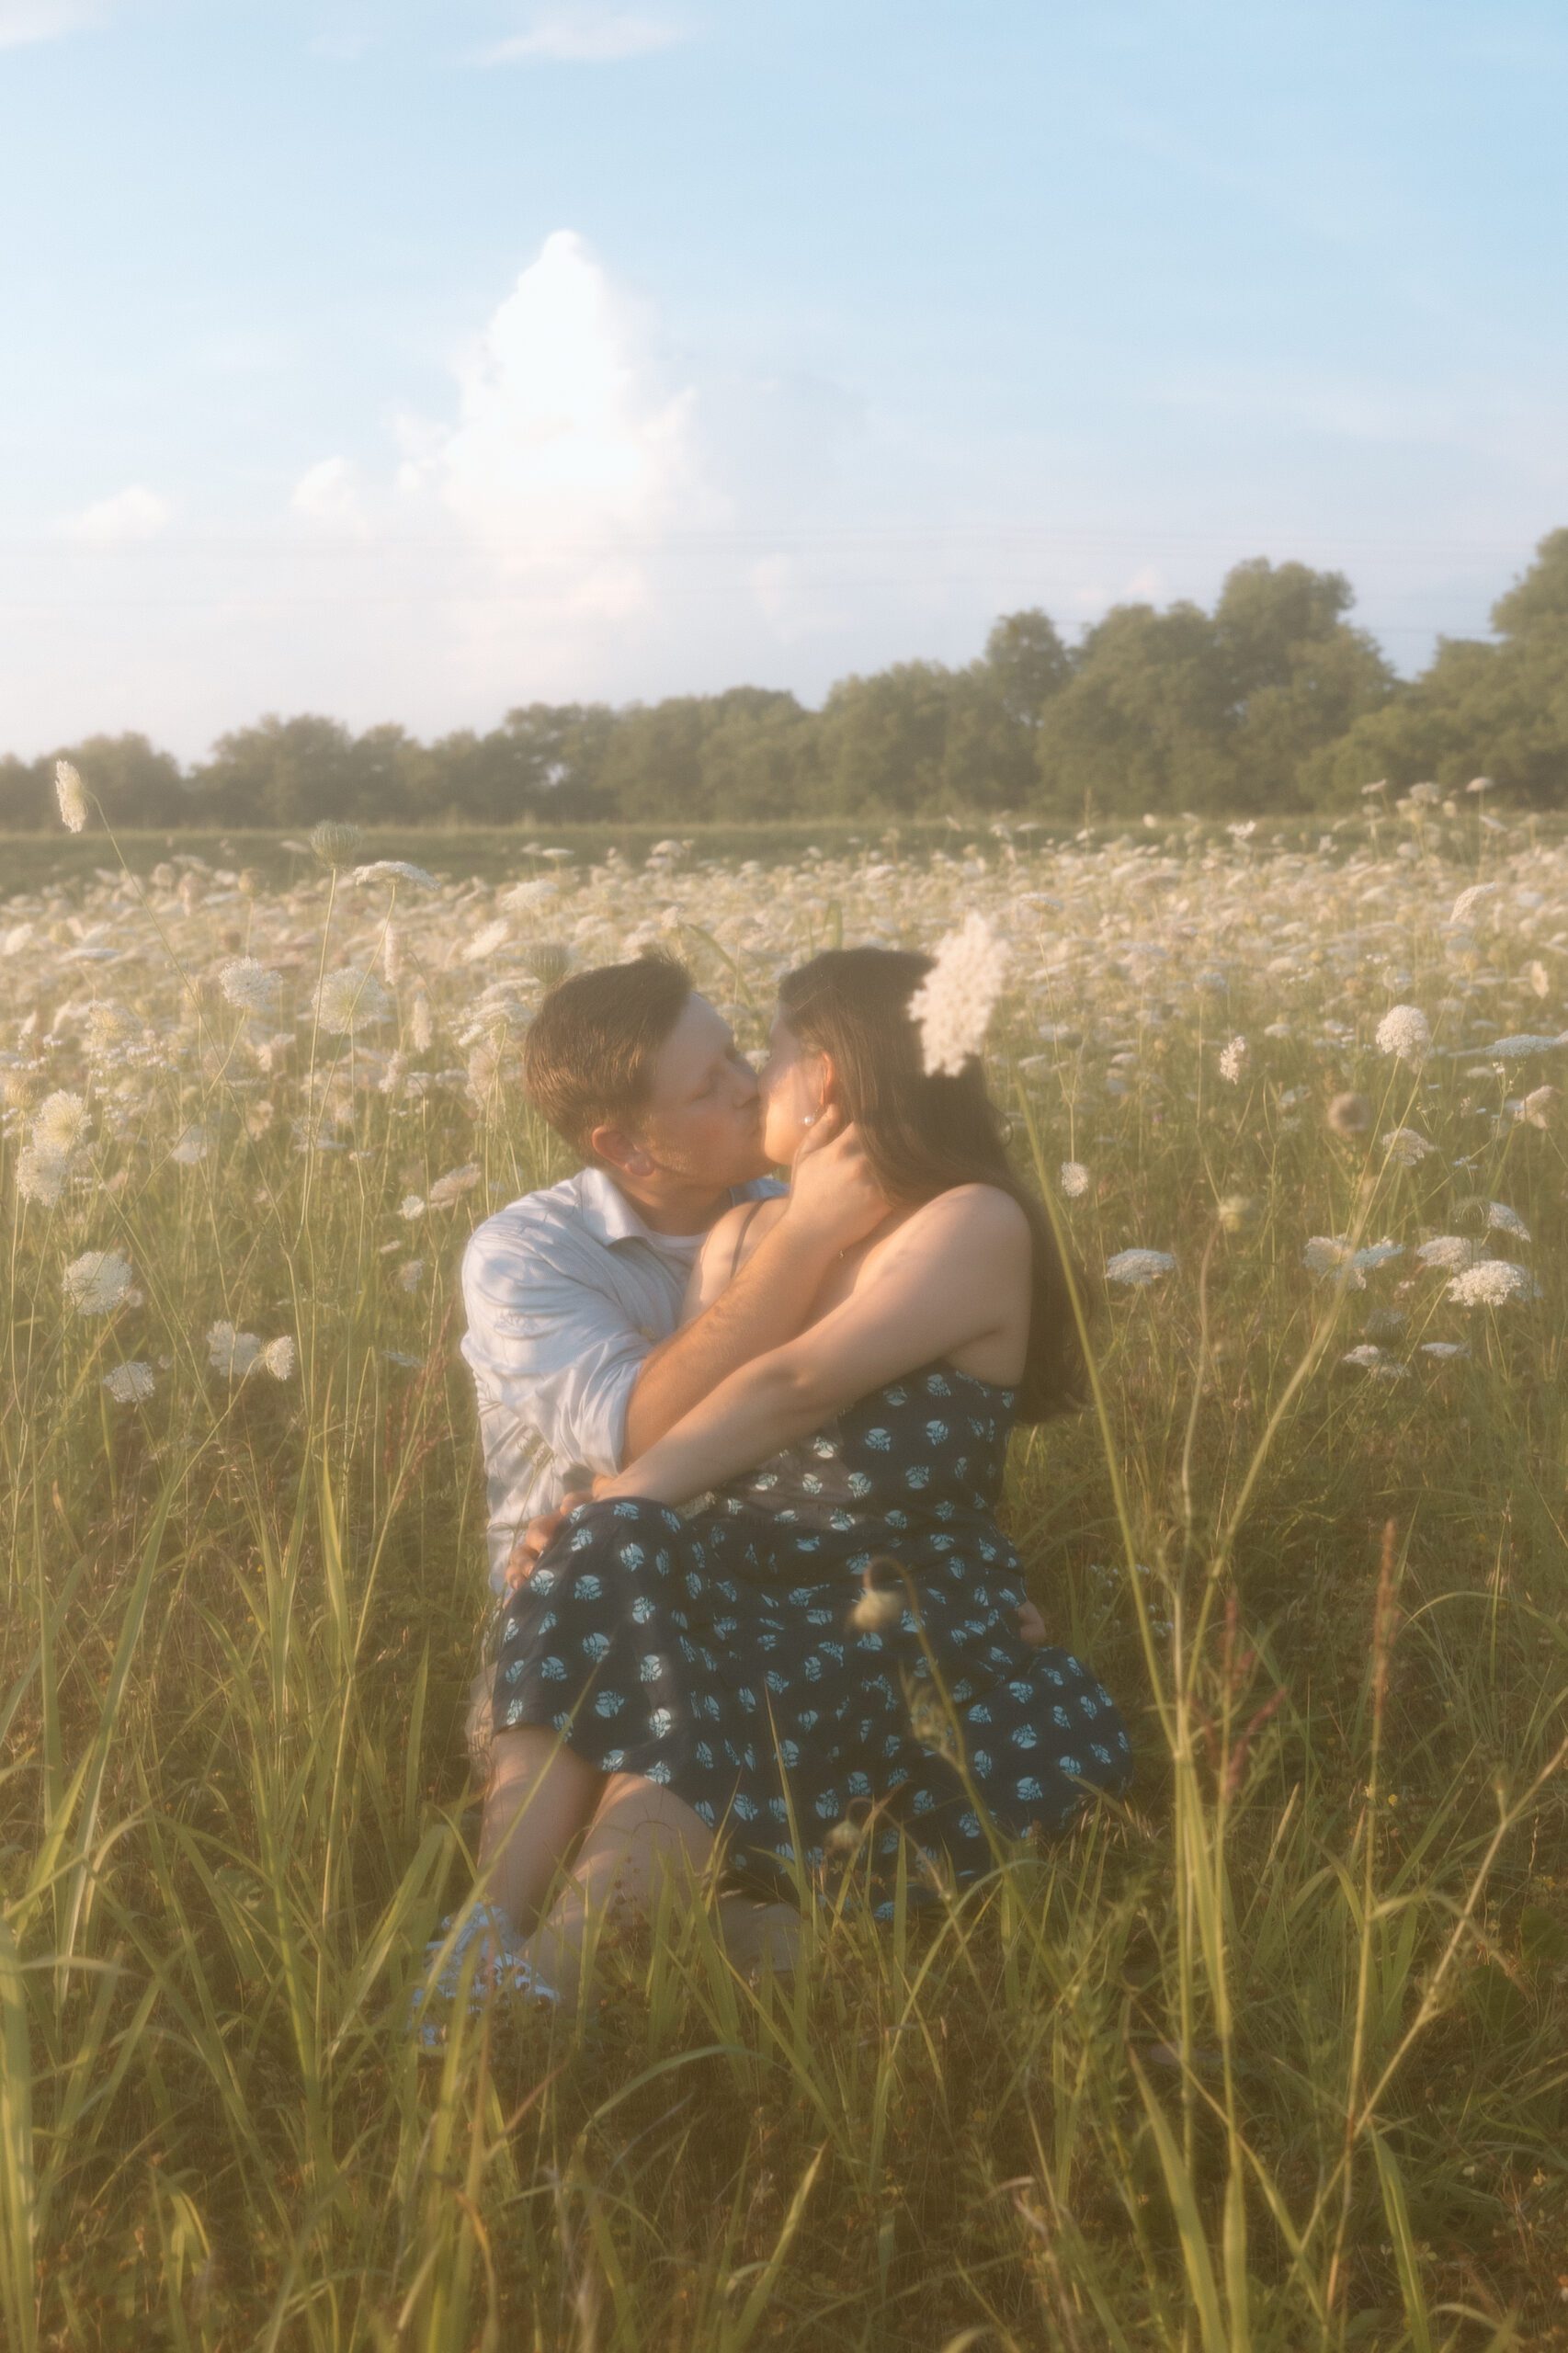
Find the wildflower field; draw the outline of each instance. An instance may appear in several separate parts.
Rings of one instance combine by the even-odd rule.
[[[0,1366],[0,2340],[33,2347],[946,2349],[1482,2348],[1568,2345],[1568,828],[1422,787],[1372,794],[1320,836],[1175,821],[1061,840],[1002,824],[900,845],[509,844],[472,880],[335,833],[250,869],[191,849],[122,865],[90,805],[62,790],[69,867],[40,849],[0,908],[2,1359]],[[838,941],[933,946],[975,912],[1008,951],[988,1058],[1018,1150],[1087,1275],[1095,1404],[1014,1442],[1007,1513],[1050,1634],[1092,1663],[1133,1732],[1137,1782],[1056,1846],[1014,1851],[943,1917],[878,1926],[823,1897],[793,1979],[737,1975],[702,1911],[666,1917],[604,1954],[612,1995],[592,2030],[496,2007],[423,2058],[401,2023],[435,1923],[464,1897],[477,1822],[462,1725],[484,1617],[483,1503],[456,1272],[473,1224],[571,1164],[519,1097],[517,1047],[544,986],[567,969],[670,946],[756,1048],[783,969]]]

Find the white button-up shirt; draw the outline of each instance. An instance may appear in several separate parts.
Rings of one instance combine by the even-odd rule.
[[[460,1347],[474,1375],[488,1492],[490,1586],[499,1595],[515,1537],[531,1518],[557,1506],[575,1469],[611,1473],[622,1466],[627,1407],[644,1358],[676,1328],[702,1234],[675,1235],[652,1232],[605,1170],[590,1166],[561,1183],[521,1198],[477,1227],[464,1252],[461,1278],[469,1326]],[[731,1201],[768,1197],[784,1189],[766,1177],[732,1190]]]

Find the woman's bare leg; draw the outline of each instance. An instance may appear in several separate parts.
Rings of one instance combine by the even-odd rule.
[[[592,1943],[600,1926],[614,1927],[634,1915],[653,1914],[663,1880],[675,1875],[678,1900],[693,1900],[716,1849],[713,1835],[687,1802],[643,1777],[622,1773],[609,1777],[597,1811],[585,1834],[566,1891],[529,1940],[527,1954],[541,1976],[573,2009],[583,2003],[592,1965]],[[740,1895],[722,1895],[717,1899],[720,1929],[731,1958],[739,1967],[757,1966],[768,1956],[780,1971],[795,1965],[801,1924],[799,1915],[790,1904],[756,1903]]]
[[[713,1852],[713,1836],[686,1802],[642,1776],[618,1772],[606,1779],[601,1801],[585,1834],[566,1891],[528,1941],[527,1956],[541,1978],[574,2010],[584,1999],[592,1966],[592,1946],[601,1927],[613,1927],[653,1906],[660,1880],[671,1870],[688,1888],[699,1879]]]

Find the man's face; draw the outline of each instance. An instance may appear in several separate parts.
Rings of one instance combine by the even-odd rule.
[[[766,1171],[760,1095],[756,1074],[736,1045],[729,1026],[708,1000],[694,992],[653,1062],[648,1097],[636,1127],[640,1142],[660,1169],[688,1183],[707,1183],[718,1189],[753,1180]]]

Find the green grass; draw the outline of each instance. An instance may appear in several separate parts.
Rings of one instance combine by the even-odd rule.
[[[356,1045],[315,1036],[262,1086],[242,1021],[204,982],[217,947],[197,910],[142,961],[91,985],[142,994],[165,1027],[142,1063],[17,1051],[0,1255],[0,1496],[6,1577],[0,1644],[0,2332],[8,2353],[44,2347],[704,2348],[1497,2348],[1568,2343],[1568,1826],[1564,1808],[1564,1167],[1560,1131],[1514,1131],[1477,1172],[1403,1170],[1239,1090],[1214,1106],[1210,1048],[1183,1023],[1137,1030],[1163,1093],[1109,1100],[1074,1048],[1020,1079],[1037,1004],[1000,1037],[996,1071],[1047,1192],[1072,1134],[1100,1174],[1091,1197],[1057,1211],[1091,1265],[1131,1238],[1182,1237],[1180,1285],[1113,1299],[1096,1328],[1097,1404],[1016,1444],[1006,1513],[1051,1633],[1094,1663],[1134,1731],[1135,1790],[927,1921],[875,1928],[822,1901],[798,1978],[752,1988],[728,1967],[704,1911],[672,1912],[603,1956],[611,1997],[597,2038],[498,2009],[424,2062],[399,2027],[432,1927],[466,1890],[476,1820],[461,1733],[483,1605],[483,1498],[454,1276],[468,1225],[562,1164],[501,1074],[477,1102],[449,1083],[412,1099],[381,1095]],[[1525,1215],[1546,1301],[1471,1320],[1472,1355],[1382,1384],[1338,1363],[1370,1301],[1301,1272],[1302,1232],[1415,1232],[1458,1217],[1471,1185]],[[16,1144],[45,1089],[83,1083],[96,1118],[80,1190],[49,1211],[16,1197]],[[124,1249],[144,1298],[103,1319],[62,1309],[61,1270],[86,1247]],[[299,1343],[293,1381],[215,1376],[202,1336],[214,1318]],[[1393,1077],[1377,1124],[1464,1128],[1465,1080],[1449,1064],[1416,1113]],[[341,1080],[339,1151],[294,1149],[311,1067]],[[482,1187],[409,1229],[396,1203],[470,1159]],[[100,1378],[131,1357],[157,1366],[150,1402],[114,1405]],[[13,975],[16,1011],[82,986],[75,976]],[[1210,1203],[1233,1189],[1255,1197],[1256,1222],[1222,1233]],[[167,1156],[193,1119],[209,1125],[206,1158]],[[415,1249],[430,1272],[406,1293],[389,1271]],[[1429,1288],[1409,1296],[1415,1332],[1439,1329]],[[431,1062],[451,1060],[457,979]],[[312,922],[344,925],[318,882]]]

